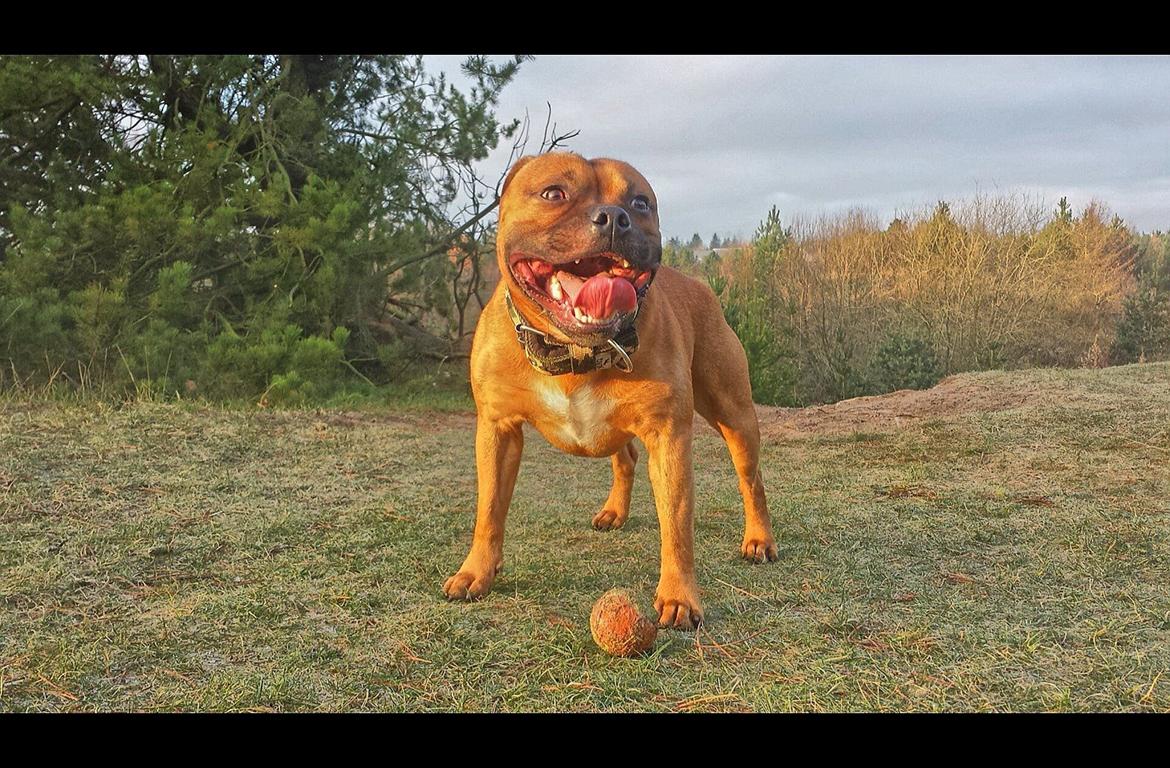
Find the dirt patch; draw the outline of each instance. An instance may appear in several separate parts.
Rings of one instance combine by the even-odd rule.
[[[929,419],[953,416],[973,412],[990,412],[1004,410],[1022,405],[1037,392],[981,382],[967,376],[959,375],[946,378],[930,390],[900,390],[885,395],[858,397],[827,405],[802,408],[785,408],[757,405],[762,437],[766,439],[806,435],[834,435],[861,432],[886,432]]]

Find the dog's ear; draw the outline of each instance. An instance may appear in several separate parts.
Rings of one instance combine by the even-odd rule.
[[[509,170],[500,189],[499,196],[503,196],[509,184],[520,169],[525,165],[537,157],[529,154],[528,156],[523,156],[516,160]]]

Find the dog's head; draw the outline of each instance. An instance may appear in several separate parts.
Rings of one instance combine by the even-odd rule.
[[[538,320],[556,335],[581,346],[595,346],[613,337],[637,308],[637,291],[648,283],[660,265],[662,249],[656,196],[647,180],[628,163],[604,158],[589,160],[572,153],[553,153],[519,159],[510,170],[501,193],[497,247],[501,276],[508,282],[514,301],[529,321]]]

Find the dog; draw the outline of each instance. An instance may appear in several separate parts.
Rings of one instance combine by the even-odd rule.
[[[716,295],[704,284],[663,265],[657,197],[648,181],[628,163],[606,158],[588,160],[574,153],[560,152],[519,158],[510,168],[500,194],[496,250],[501,279],[479,319],[471,350],[470,380],[477,411],[476,448],[478,503],[470,553],[442,588],[448,599],[477,599],[490,591],[502,564],[505,520],[515,484],[523,445],[522,423],[528,422],[554,446],[573,455],[611,458],[614,480],[607,500],[592,522],[600,531],[619,529],[628,518],[637,453],[634,437],[646,446],[661,539],[660,574],[654,605],[660,626],[694,630],[704,619],[694,568],[692,438],[695,411],[722,435],[729,449],[744,502],[745,530],[740,553],[748,561],[767,562],[777,558],[759,463],[759,431],[743,346],[726,322]]]

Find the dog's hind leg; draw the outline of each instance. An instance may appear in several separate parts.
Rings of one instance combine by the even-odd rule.
[[[593,517],[592,524],[595,529],[601,531],[616,529],[622,527],[628,518],[630,505],[634,472],[638,454],[632,440],[611,456],[614,479],[608,499],[602,509]]]
[[[773,561],[777,560],[777,549],[773,538],[763,482],[759,468],[759,427],[753,410],[751,421],[744,419],[739,424],[718,420],[711,422],[725,439],[738,477],[739,489],[744,501],[745,517],[745,530],[740,552],[745,559],[757,562]]]
[[[696,411],[719,432],[727,444],[737,475],[745,511],[745,530],[740,553],[745,559],[759,562],[777,560],[777,550],[772,534],[764,487],[759,465],[760,434],[758,420],[752,400],[746,356],[737,338],[720,316],[720,324],[709,330],[716,337],[710,346],[711,356],[693,368]]]

